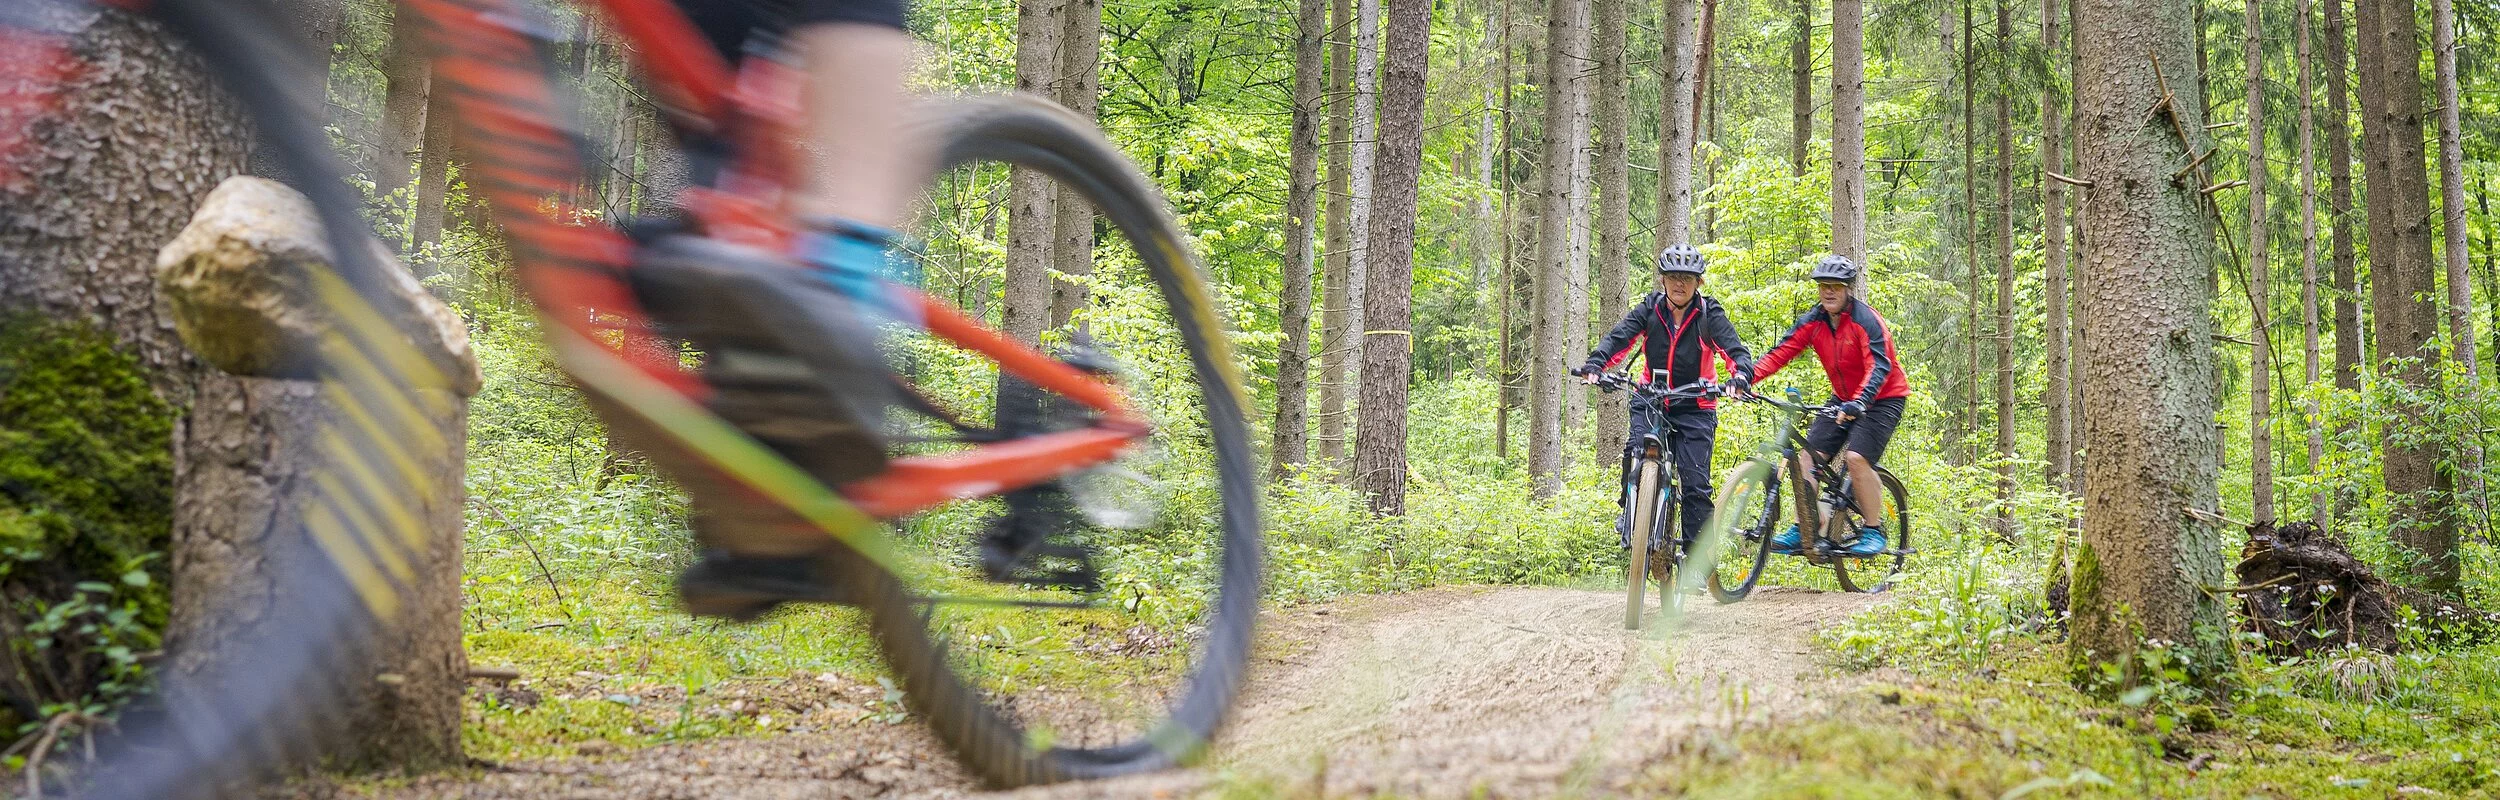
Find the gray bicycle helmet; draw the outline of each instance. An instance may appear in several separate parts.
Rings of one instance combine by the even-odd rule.
[[[1658,256],[1656,266],[1658,272],[1662,274],[1677,273],[1686,273],[1698,276],[1706,272],[1706,263],[1704,257],[1694,247],[1684,243],[1677,243],[1662,250]]]
[[[1829,281],[1854,282],[1860,274],[1860,267],[1845,257],[1834,255],[1827,255],[1821,258],[1808,277],[1814,281]]]

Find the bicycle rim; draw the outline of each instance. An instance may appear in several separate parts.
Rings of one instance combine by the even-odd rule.
[[[1624,628],[1635,630],[1639,629],[1645,602],[1645,589],[1651,569],[1649,535],[1657,511],[1660,473],[1659,462],[1644,457],[1638,463],[1637,489],[1630,501],[1631,513],[1626,538],[1630,541],[1626,566],[1626,605],[1624,613]]]
[[[940,510],[906,525],[904,571],[872,576],[880,597],[871,607],[871,627],[914,710],[982,777],[999,787],[1114,776],[1178,766],[1201,753],[1230,709],[1246,669],[1260,591],[1261,529],[1244,391],[1208,285],[1158,192],[1092,126],[1056,106],[1024,96],[954,99],[932,116],[931,135],[943,141],[939,190],[1004,180],[1007,164],[1036,171],[1090,203],[1115,232],[1094,265],[1096,305],[1073,310],[1072,327],[1086,327],[1093,351],[1121,364],[1113,379],[1156,426],[1156,439],[1139,454],[1165,463],[1124,461],[1070,485],[1066,500],[1080,510],[1117,511],[1119,488],[1079,490],[1093,480],[1135,480],[1138,494],[1199,500],[1165,504],[1166,509],[1213,505],[1202,517],[1158,520],[1136,530],[1114,530],[1101,513],[1088,513],[1066,533],[1091,547],[1104,589],[985,583],[948,543],[961,538],[961,515],[982,513],[979,504]],[[979,399],[984,375],[934,349],[905,348],[927,371],[957,376],[942,397],[958,402]],[[957,236],[944,194],[922,213],[932,262],[976,255],[945,241]],[[1065,602],[1086,607],[1000,609],[995,602]],[[1187,360],[1169,359],[1170,347],[1187,352]]]
[[[1705,537],[1705,563],[1712,565],[1707,579],[1709,589],[1718,603],[1733,603],[1745,599],[1756,586],[1767,564],[1772,530],[1779,518],[1781,488],[1770,462],[1750,461],[1730,473],[1721,489]]]
[[[1910,544],[1910,530],[1905,488],[1891,473],[1878,468],[1877,473],[1882,490],[1881,495],[1887,505],[1886,514],[1889,553],[1865,559],[1837,558],[1833,564],[1836,577],[1844,590],[1862,593],[1881,593],[1895,585],[1901,576]],[[1849,524],[1859,524],[1853,513]]]
[[[314,209],[338,263],[309,273],[313,302],[331,321],[310,357],[329,413],[314,436],[315,486],[282,492],[259,557],[270,565],[271,583],[253,588],[281,601],[283,624],[255,624],[216,648],[227,656],[189,673],[160,672],[156,689],[121,719],[70,793],[96,797],[198,797],[233,791],[277,766],[306,758],[333,728],[349,675],[406,598],[407,585],[382,565],[419,561],[435,545],[417,519],[379,512],[399,497],[432,495],[436,482],[418,463],[432,463],[457,443],[436,435],[416,410],[432,408],[452,383],[448,371],[418,351],[394,325],[412,312],[389,288],[387,269],[367,243],[371,237],[321,127],[304,50],[267,20],[273,11],[255,0],[159,0],[150,14],[200,57],[222,90],[258,128],[261,142]]]

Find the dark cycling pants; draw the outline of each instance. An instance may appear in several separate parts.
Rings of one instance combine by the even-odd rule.
[[[1906,405],[1906,398],[1877,399],[1867,407],[1864,413],[1845,425],[1837,422],[1832,417],[1817,416],[1812,423],[1807,436],[1807,445],[1822,461],[1829,462],[1845,446],[1847,451],[1859,453],[1873,466],[1879,463],[1899,423]]]
[[[821,23],[858,23],[902,29],[906,22],[906,0],[675,0],[676,4],[712,44],[733,63],[738,60],[750,35],[759,30],[777,32],[800,26]]]
[[[1680,409],[1664,413],[1664,426],[1659,426],[1651,419],[1660,412],[1635,408],[1631,414],[1631,431],[1625,447],[1623,461],[1623,490],[1617,501],[1626,508],[1619,516],[1616,526],[1620,535],[1629,528],[1629,499],[1637,487],[1638,475],[1632,468],[1643,438],[1655,426],[1660,427],[1662,444],[1667,447],[1682,487],[1680,536],[1689,541],[1694,532],[1706,525],[1713,509],[1710,470],[1716,427],[1716,411],[1708,409]],[[1622,541],[1628,547],[1628,535]]]

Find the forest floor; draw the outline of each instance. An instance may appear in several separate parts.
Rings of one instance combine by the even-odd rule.
[[[1874,606],[1875,597],[1773,587],[1737,605],[1719,606],[1697,597],[1686,614],[1637,633],[1621,629],[1621,593],[1553,588],[1445,588],[1284,608],[1268,614],[1251,684],[1214,754],[1198,769],[1126,780],[1025,790],[1018,797],[1158,797],[1216,795],[1503,797],[1618,794],[1655,784],[1659,765],[1730,749],[1734,733],[1829,715],[1834,698],[1864,693],[1883,673],[1841,673],[1819,659],[1809,637],[1817,630]],[[878,712],[891,702],[884,688],[827,675],[743,686],[737,708],[746,713],[785,713],[819,719],[807,731],[635,748],[580,746],[571,755],[505,762],[415,778],[298,789],[309,795],[492,798],[612,798],[959,797],[981,792],[923,727]]]

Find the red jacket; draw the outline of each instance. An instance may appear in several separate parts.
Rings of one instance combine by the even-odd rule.
[[[1765,381],[1806,348],[1812,348],[1832,385],[1834,397],[1869,403],[1882,399],[1907,397],[1910,392],[1885,322],[1872,308],[1852,297],[1848,314],[1836,320],[1818,304],[1799,318],[1795,326],[1757,363],[1751,379]]]

